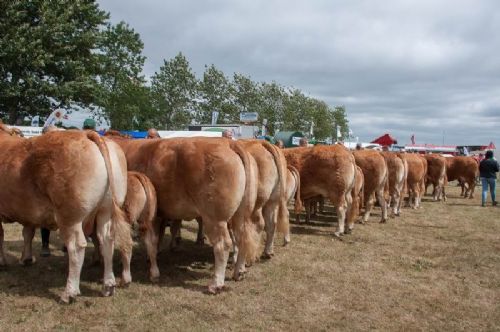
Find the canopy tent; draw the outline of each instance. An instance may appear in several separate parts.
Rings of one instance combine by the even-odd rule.
[[[379,144],[382,146],[389,146],[395,144],[397,144],[397,140],[393,138],[390,134],[387,133],[377,138],[370,143],[374,143]]]
[[[276,133],[274,137],[275,141],[282,140],[284,144],[284,146],[288,148],[289,147],[299,146],[299,144],[300,138],[304,137],[303,133],[298,131],[281,131],[277,133]]]

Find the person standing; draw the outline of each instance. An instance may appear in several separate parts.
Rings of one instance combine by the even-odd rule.
[[[497,206],[496,195],[496,173],[499,172],[499,165],[497,161],[493,157],[493,151],[488,150],[485,155],[485,159],[482,160],[479,165],[480,176],[482,185],[482,206],[484,207],[486,204],[487,193],[489,188],[493,206]]]

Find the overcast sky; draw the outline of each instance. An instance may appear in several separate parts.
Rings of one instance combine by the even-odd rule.
[[[112,22],[126,21],[140,34],[145,45],[144,53],[147,57],[144,73],[149,76],[159,69],[165,59],[170,59],[180,52],[186,56],[198,77],[202,75],[205,64],[213,64],[230,77],[236,72],[248,75],[255,81],[275,81],[284,86],[297,87],[310,96],[324,100],[331,106],[345,105],[352,130],[362,141],[368,141],[389,131],[401,144],[408,143],[413,132],[418,143],[442,143],[444,134],[444,144],[486,144],[493,141],[500,146],[500,1],[419,0],[415,1],[337,1],[217,0],[194,1],[190,0],[99,0],[101,7],[110,12]]]

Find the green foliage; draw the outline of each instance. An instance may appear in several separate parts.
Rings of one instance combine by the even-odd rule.
[[[175,57],[169,61],[164,60],[164,65],[159,69],[161,70],[153,75],[151,88],[152,92],[152,103],[155,110],[158,121],[162,127],[168,130],[183,129],[190,124],[193,117],[194,109],[193,111],[194,101],[197,90],[197,81],[191,69],[187,60],[181,52]]]
[[[263,83],[260,87],[260,102],[259,113],[260,119],[268,119],[267,128],[268,133],[274,133],[279,126],[285,123],[285,107],[287,103],[288,96],[284,88],[279,85],[275,82],[270,83]]]
[[[231,83],[222,71],[218,70],[213,64],[209,67],[205,67],[203,78],[199,85],[199,96],[201,100],[197,105],[196,120],[199,123],[211,123],[211,116],[213,111],[219,111],[218,123],[234,123],[238,121],[239,115],[238,111],[234,103],[231,102],[233,90],[233,87]]]
[[[333,121],[336,125],[340,126],[340,129],[343,140],[344,139],[349,137],[349,130],[347,116],[345,106],[341,105],[343,106],[336,106],[333,111],[332,113]]]
[[[99,59],[94,50],[98,40],[98,32],[109,15],[100,9],[96,2],[91,0],[18,0],[16,1],[1,1],[0,6],[0,108],[6,111],[10,122],[14,123],[21,116],[39,114],[43,116],[49,113],[49,102],[47,97],[52,97],[64,104],[73,101],[88,103],[95,101],[98,90],[96,75],[99,70]]]
[[[152,108],[150,104],[149,90],[145,85],[145,81],[142,70],[146,58],[142,55],[143,43],[138,34],[123,21],[115,25],[108,25],[107,29],[102,32],[100,45],[102,72],[100,79],[103,91],[101,101],[114,128],[127,129],[125,130],[144,127],[148,124],[148,119],[152,114]]]

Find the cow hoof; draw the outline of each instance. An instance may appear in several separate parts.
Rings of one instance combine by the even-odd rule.
[[[344,234],[351,234],[352,232],[352,230],[350,229],[346,229],[344,232]]]
[[[263,253],[261,257],[262,259],[266,259],[267,260],[271,259],[274,255],[273,253]]]
[[[76,302],[76,296],[61,296],[58,302],[63,305],[68,305]]]
[[[24,266],[29,266],[33,265],[34,261],[34,259],[33,258],[29,258],[24,260],[23,260],[21,264]]]
[[[105,286],[107,285],[103,286],[102,292],[101,292],[104,297],[106,297],[113,296],[115,291],[115,286]]]
[[[240,281],[242,281],[245,277],[245,272],[240,272],[238,273],[234,273],[233,276],[233,280],[237,282]]]
[[[382,223],[386,223],[387,221],[387,219],[383,219],[379,222]]]
[[[128,288],[130,286],[131,282],[132,281],[124,281],[123,279],[121,280],[120,281],[118,285],[118,287],[123,288]]]
[[[151,283],[156,284],[157,284],[161,281],[160,280],[159,276],[151,276],[150,279]]]
[[[207,291],[207,293],[212,295],[216,295],[220,293],[225,290],[225,286],[221,286],[209,285]]]
[[[338,231],[334,233],[334,237],[340,240],[342,240],[343,233],[342,233]]]
[[[195,244],[199,246],[204,246],[204,239],[198,239]]]
[[[393,216],[397,217],[400,217],[400,213],[397,213]]]

